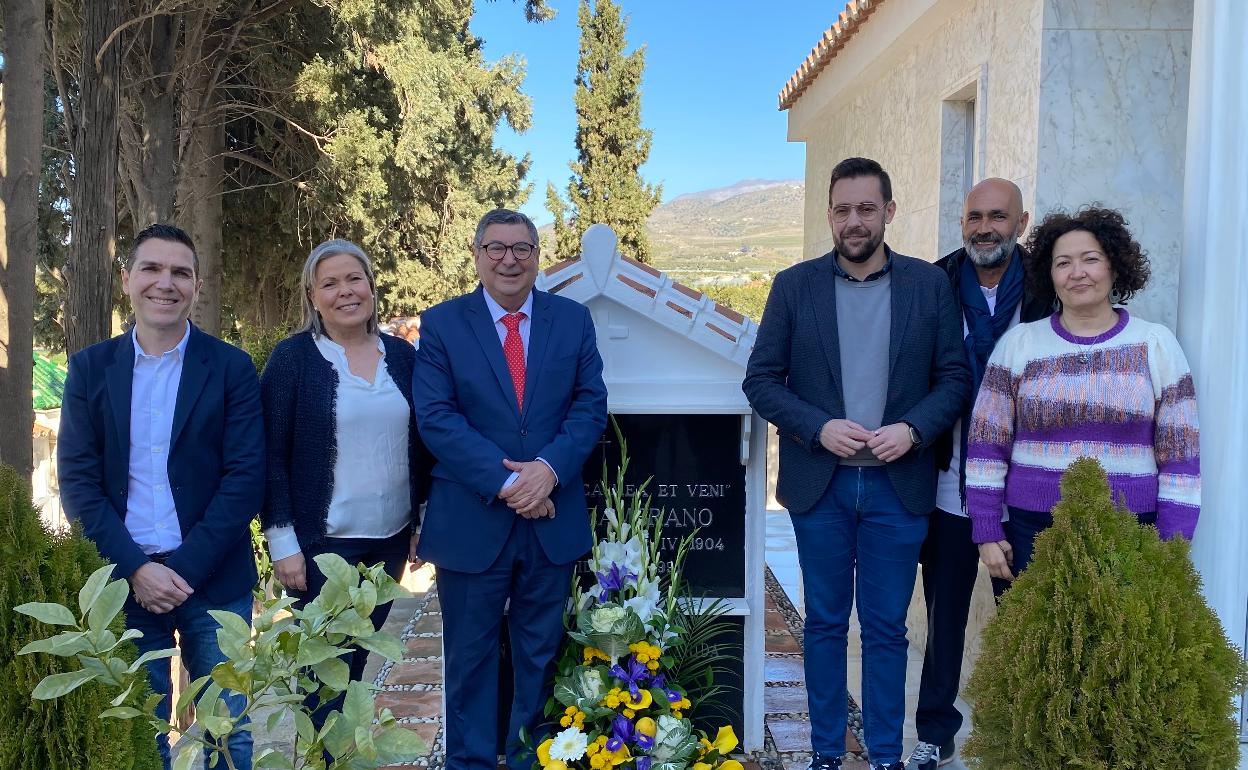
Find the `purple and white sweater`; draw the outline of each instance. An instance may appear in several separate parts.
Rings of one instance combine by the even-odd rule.
[[[1199,432],[1195,391],[1187,361],[1173,333],[1166,327],[1131,317],[1120,307],[1117,325],[1096,337],[1074,336],[1060,324],[1059,316],[1017,326],[1001,338],[990,359],[972,414],[966,465],[966,499],[975,543],[1005,540],[1002,524],[1003,504],[1034,511],[1049,511],[1060,499],[1060,476],[1076,459],[1085,456],[1097,459],[1107,471],[1115,502],[1123,498],[1133,513],[1157,512],[1156,524],[1163,538],[1192,537],[1200,509]]]

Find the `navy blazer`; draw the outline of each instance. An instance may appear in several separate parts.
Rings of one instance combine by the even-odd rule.
[[[182,544],[165,562],[210,602],[224,602],[239,597],[253,587],[257,578],[248,524],[262,506],[265,473],[264,440],[258,381],[253,363],[246,353],[191,326],[177,397],[167,461],[169,480],[181,528]],[[58,439],[58,469],[62,502],[68,515],[79,522],[105,558],[117,566],[115,577],[129,577],[148,560],[125,527],[127,486],[129,473],[131,397],[135,354],[131,332],[86,348],[70,357]]]
[[[845,419],[833,263],[835,251],[780,271],[773,282],[742,387],[754,408],[763,418],[777,426],[780,437],[777,499],[793,513],[807,512],[823,495],[840,459],[819,444],[819,432],[828,419]],[[907,421],[919,430],[923,443],[886,467],[895,490],[908,511],[926,516],[935,505],[936,475],[932,446],[956,421],[971,396],[971,375],[965,358],[960,311],[944,272],[928,262],[894,253],[891,283],[891,326],[888,392],[883,418],[884,425]]]
[[[588,551],[592,543],[581,473],[583,465],[607,426],[607,394],[590,311],[576,301],[534,290],[523,407],[520,411],[500,341],[480,287],[476,291],[439,304],[423,314],[413,382],[415,412],[423,441],[436,459],[418,549],[419,557],[451,570],[478,574],[488,568],[500,554],[518,515],[496,496],[511,473],[502,460],[531,461],[540,456],[553,467],[559,481],[551,495],[558,515],[534,520],[535,532],[548,559],[555,564],[570,564]]]

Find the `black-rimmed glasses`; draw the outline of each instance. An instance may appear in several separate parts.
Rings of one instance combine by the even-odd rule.
[[[521,241],[510,245],[497,241],[485,243],[481,247],[492,261],[502,261],[509,250],[517,261],[523,261],[529,259],[537,250],[536,245]]]

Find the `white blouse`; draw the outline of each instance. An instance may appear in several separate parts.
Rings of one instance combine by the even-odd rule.
[[[344,348],[322,334],[315,341],[318,350],[333,367],[338,377],[336,400],[336,439],[337,449],[332,491],[325,533],[328,537],[383,539],[396,534],[410,523],[410,478],[408,456],[409,404],[387,371],[384,346],[379,337],[377,343],[381,354],[372,383],[351,373]],[[265,532],[272,558],[276,561],[301,551],[292,525],[268,528]]]

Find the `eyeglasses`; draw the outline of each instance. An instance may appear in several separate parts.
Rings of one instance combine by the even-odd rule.
[[[850,213],[856,211],[859,219],[864,222],[872,222],[879,218],[882,208],[875,203],[864,203],[859,205],[841,204],[836,205],[831,208],[831,215],[833,220],[838,223],[842,223],[848,220]]]
[[[485,244],[481,247],[492,261],[502,261],[509,250],[517,261],[524,261],[531,257],[537,250],[537,246],[523,241],[508,245],[498,241],[494,241]]]

